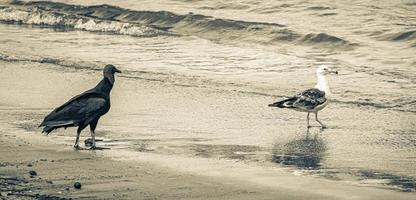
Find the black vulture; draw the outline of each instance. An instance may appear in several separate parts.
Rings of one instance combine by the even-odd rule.
[[[89,125],[93,142],[91,149],[95,149],[95,131],[99,118],[108,112],[110,108],[110,92],[115,81],[114,73],[122,73],[114,65],[109,64],[104,67],[104,76],[97,86],[83,93],[72,98],[62,105],[56,108],[49,114],[45,118],[39,126],[40,127],[44,126],[42,133],[48,134],[52,131],[59,128],[75,127],[78,126],[74,148],[79,149],[79,138],[81,131]]]

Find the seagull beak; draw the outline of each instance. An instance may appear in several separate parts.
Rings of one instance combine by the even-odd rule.
[[[334,74],[338,74],[338,71],[334,70],[330,70],[329,72]]]

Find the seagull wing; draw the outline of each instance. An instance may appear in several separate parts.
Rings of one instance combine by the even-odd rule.
[[[317,106],[322,104],[326,102],[327,100],[325,96],[325,92],[315,88],[313,88],[304,91],[293,97],[293,102],[292,100],[291,104],[293,107],[307,110],[311,110],[315,108]]]
[[[306,110],[311,110],[317,106],[324,103],[327,99],[325,97],[325,92],[315,88],[311,89],[309,89],[302,92],[294,96],[281,101],[278,101],[272,104],[269,104],[270,107],[288,108],[292,108]]]

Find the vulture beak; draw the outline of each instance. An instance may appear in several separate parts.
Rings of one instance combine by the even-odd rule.
[[[121,71],[116,68],[114,68],[114,72],[117,73],[123,73]]]

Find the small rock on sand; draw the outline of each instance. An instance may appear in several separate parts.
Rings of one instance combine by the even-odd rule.
[[[91,138],[88,138],[85,140],[84,141],[85,146],[90,147],[88,146],[92,146],[93,143]]]
[[[74,188],[77,189],[81,189],[81,183],[77,182],[74,183]]]
[[[32,176],[37,176],[37,172],[33,170],[32,170],[28,172],[30,173],[29,174]]]

